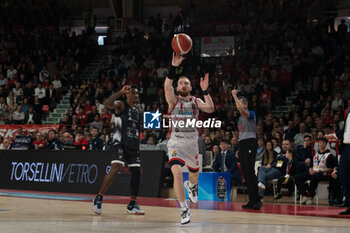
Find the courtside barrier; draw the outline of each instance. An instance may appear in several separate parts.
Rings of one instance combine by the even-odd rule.
[[[27,150],[17,151],[5,150],[0,152],[0,188],[5,189],[10,189],[31,190],[61,192],[78,193],[89,193],[93,194],[97,193],[103,178],[110,168],[111,152],[105,151],[33,151]],[[140,151],[141,155],[141,171],[140,196],[151,197],[160,197],[160,190],[163,180],[163,172],[165,157],[163,151]],[[106,194],[121,195],[130,196],[130,183],[131,175],[128,168],[124,168]]]

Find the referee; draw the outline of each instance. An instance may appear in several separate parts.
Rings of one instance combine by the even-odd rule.
[[[263,206],[259,198],[258,193],[257,178],[254,171],[255,161],[257,151],[256,130],[256,117],[254,111],[248,111],[248,100],[244,97],[237,98],[237,90],[232,90],[232,95],[235,101],[237,108],[241,115],[239,119],[238,125],[239,133],[239,143],[238,145],[239,157],[244,176],[247,186],[248,190],[249,202],[241,207],[244,209],[251,209],[258,210]]]

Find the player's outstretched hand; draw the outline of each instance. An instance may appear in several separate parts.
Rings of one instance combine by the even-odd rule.
[[[238,91],[235,89],[233,91],[232,89],[232,93],[231,91],[233,97],[237,96]]]
[[[209,73],[206,73],[204,77],[205,78],[201,77],[200,84],[202,90],[205,91],[208,89],[209,85]]]
[[[181,55],[179,54],[175,54],[177,53],[173,52],[172,59],[172,66],[177,67],[180,65],[185,58]]]

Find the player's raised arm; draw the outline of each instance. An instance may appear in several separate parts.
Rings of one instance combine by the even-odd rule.
[[[242,100],[237,97],[237,92],[238,94],[237,90],[232,90],[232,95],[235,101],[238,111],[247,118],[250,118],[251,117],[249,112],[247,108],[248,107],[248,103],[244,104]]]
[[[200,84],[204,97],[204,101],[200,99],[197,99],[197,104],[199,109],[204,112],[209,113],[215,112],[213,111],[215,110],[214,105],[212,99],[208,92],[209,82],[209,75],[207,72],[204,77],[205,78],[201,78]]]
[[[110,109],[115,109],[119,112],[122,112],[124,109],[124,104],[122,101],[116,100],[119,98],[124,94],[128,93],[130,90],[131,86],[130,85],[126,85],[122,87],[122,89],[117,92],[113,94],[104,101],[103,104],[106,107]]]
[[[165,80],[164,85],[164,89],[166,100],[169,106],[169,110],[170,109],[176,104],[176,98],[173,86],[173,79],[174,79],[176,75],[175,71],[176,69],[181,63],[184,59],[185,58],[181,55],[174,53],[173,53],[171,66],[168,74]]]

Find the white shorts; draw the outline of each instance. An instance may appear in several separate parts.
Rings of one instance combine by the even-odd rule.
[[[198,146],[198,139],[183,139],[185,138],[177,139],[172,138],[168,141],[167,145],[168,149],[169,162],[168,162],[170,166],[173,164],[179,164],[182,166],[186,165],[189,169],[192,172],[196,172],[199,170],[198,153],[199,155]]]

